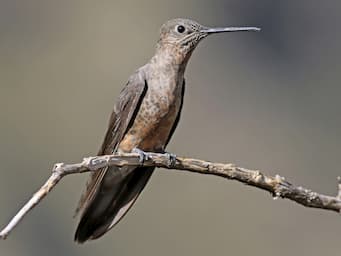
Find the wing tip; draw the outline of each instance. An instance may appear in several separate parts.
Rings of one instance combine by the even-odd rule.
[[[107,229],[103,230],[100,229],[96,230],[89,228],[85,225],[86,226],[81,226],[79,225],[75,233],[74,240],[76,243],[81,244],[82,244],[88,241],[96,239],[102,236],[108,231]]]
[[[88,241],[90,237],[88,236],[86,236],[77,229],[77,230],[74,237],[74,241],[79,244],[83,244],[84,242]]]

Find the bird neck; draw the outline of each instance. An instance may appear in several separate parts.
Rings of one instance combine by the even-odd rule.
[[[181,50],[177,45],[171,44],[158,44],[156,48],[156,51],[154,56],[152,57],[151,62],[153,65],[157,65],[159,67],[163,67],[169,70],[170,69],[176,72],[184,73],[189,59],[191,55],[192,51],[187,53]]]

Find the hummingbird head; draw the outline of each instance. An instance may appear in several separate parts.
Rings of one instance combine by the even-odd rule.
[[[177,19],[170,20],[163,24],[160,31],[160,38],[158,42],[158,48],[163,48],[163,47],[175,49],[182,55],[186,58],[186,56],[190,56],[191,53],[195,48],[201,40],[209,35],[216,33],[230,32],[247,31],[259,31],[260,29],[256,27],[236,27],[212,28],[206,27],[192,20],[179,18]]]

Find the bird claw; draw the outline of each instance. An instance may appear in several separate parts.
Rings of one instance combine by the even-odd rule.
[[[168,166],[170,168],[174,167],[176,164],[177,157],[176,155],[171,153],[165,152],[165,154],[168,159],[167,167]]]
[[[149,158],[147,154],[142,150],[138,148],[135,148],[131,151],[134,153],[140,154],[139,155],[139,163],[142,165],[145,161],[149,160]]]

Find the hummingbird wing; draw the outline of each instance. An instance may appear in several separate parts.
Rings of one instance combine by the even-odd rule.
[[[81,200],[79,210],[82,210],[82,215],[75,236],[75,240],[81,243],[91,239],[95,239],[101,236],[118,223],[131,207],[146,184],[152,173],[155,167],[114,167],[104,168],[92,175],[85,194]],[[116,151],[125,134],[131,126],[135,118],[134,117],[140,109],[140,106],[148,87],[146,80],[140,73],[132,76],[128,83],[121,93],[110,120],[109,128],[98,155],[109,154]],[[180,115],[182,105],[181,101],[181,106],[167,142],[168,142],[177,125]],[[183,86],[182,94],[185,92]]]
[[[105,138],[97,155],[111,154],[117,151],[117,148],[120,142],[131,125],[134,117],[139,109],[144,95],[147,89],[147,83],[141,71],[137,71],[134,75],[131,76],[128,82],[121,92],[115,106],[110,118],[109,125]],[[84,213],[91,203],[108,168],[104,168],[96,172],[91,173],[85,191],[81,197],[76,212],[76,216],[81,210]]]

